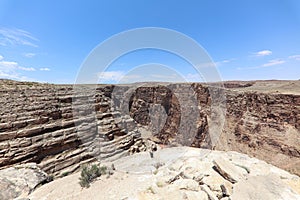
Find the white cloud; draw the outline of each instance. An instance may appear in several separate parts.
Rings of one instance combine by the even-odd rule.
[[[19,66],[18,69],[26,71],[36,71],[36,69],[32,67],[25,67]]]
[[[224,64],[227,64],[237,59],[233,58],[231,59],[227,59],[219,61],[214,62],[212,61],[213,62],[208,62],[202,63],[197,65],[197,68],[205,68],[218,67]]]
[[[127,74],[123,76],[121,76],[123,77],[119,79],[119,83],[128,83],[141,82],[139,81],[143,80],[143,76],[138,74]]]
[[[168,73],[168,75],[165,71],[161,71],[147,72],[143,73],[141,69],[136,71],[132,71],[127,73],[120,71],[111,71],[103,72],[100,74],[98,74],[99,80],[102,83],[118,83],[123,84],[127,83],[146,82],[185,82],[185,77],[181,77],[179,74],[173,73]]]
[[[118,71],[108,71],[106,72],[102,72],[98,74],[98,79],[99,77],[100,82],[117,81],[118,81],[124,76],[124,72]]]
[[[259,57],[263,56],[267,56],[272,54],[272,51],[268,50],[264,50],[254,53],[254,55]]]
[[[192,74],[190,73],[185,76],[186,81],[191,82],[198,82],[203,81],[203,78],[199,75],[201,74]]]
[[[28,32],[24,30],[18,29],[12,29],[4,28],[0,28],[0,44],[1,46],[16,45],[23,45],[35,47],[39,47],[38,46],[35,42],[39,41]]]
[[[226,60],[221,61],[221,63],[229,63],[231,60],[228,59]]]
[[[33,53],[25,53],[22,55],[28,58],[31,58],[35,56],[37,54]]]
[[[4,58],[1,54],[0,57],[0,61],[4,59]]]
[[[0,78],[5,78],[17,80],[24,81],[31,81],[33,80],[25,76],[20,73],[22,71],[35,71],[35,69],[31,67],[24,67],[20,66],[17,62],[11,61],[6,61],[2,59],[1,61],[0,59]]]
[[[11,70],[13,69],[17,69],[19,67],[18,63],[10,61],[6,61],[2,60],[0,62],[0,70],[5,71]]]
[[[174,73],[175,74],[127,74],[122,77],[119,81],[119,83],[127,83],[146,82],[185,82],[185,79],[179,75]]]
[[[43,71],[50,71],[50,68],[41,68],[38,70]]]
[[[273,59],[275,60],[270,60],[266,63],[263,64],[259,66],[253,67],[248,67],[244,68],[238,67],[237,70],[242,70],[257,69],[262,68],[269,67],[282,64],[286,62],[285,60],[281,59]]]
[[[17,72],[18,65],[16,64],[18,63],[5,61],[0,61],[0,78],[14,79],[17,80],[23,80],[27,79],[27,77],[20,75],[21,74]]]
[[[293,55],[288,57],[290,58],[288,59],[294,59],[298,61],[300,61],[300,55]]]
[[[224,64],[229,63],[237,59],[233,58],[231,59],[227,59],[220,61],[218,61],[213,64],[216,64],[214,65],[218,67]]]
[[[266,63],[261,66],[263,67],[267,67],[281,64],[285,63],[285,61],[281,59],[273,59],[275,60],[271,60]]]

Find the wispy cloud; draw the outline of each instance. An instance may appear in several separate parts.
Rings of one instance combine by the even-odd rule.
[[[38,70],[43,71],[50,71],[50,68],[41,68]]]
[[[255,56],[259,57],[271,55],[272,53],[272,51],[268,50],[263,50],[261,51],[255,52],[254,55]]]
[[[99,78],[101,82],[117,81],[118,81],[124,76],[124,72],[120,71],[109,71],[105,72],[102,72],[98,74],[98,78]]]
[[[3,60],[4,57],[1,55],[0,56],[0,61]]]
[[[16,45],[23,45],[35,47],[37,47],[39,46],[35,43],[39,40],[30,34],[32,33],[30,33],[24,30],[18,29],[0,28],[0,44],[1,46]]]
[[[294,60],[300,61],[300,55],[294,55],[290,56],[287,58],[292,59],[296,59]]]
[[[126,83],[145,82],[185,82],[185,81],[184,77],[180,76],[179,74],[173,73],[165,74],[167,73],[160,73],[158,74],[154,73],[150,74],[152,73],[140,74],[139,72],[137,73],[130,73],[123,76],[119,81],[121,83]]]
[[[199,75],[201,74],[196,73],[194,74],[190,73],[185,76],[185,80],[188,82],[196,82],[203,81],[203,78]]]
[[[37,55],[34,53],[25,53],[22,55],[28,58],[31,58]]]
[[[196,66],[199,68],[208,68],[215,67],[219,67],[225,64],[227,64],[237,59],[235,58],[231,58],[233,59],[227,59],[219,61],[213,62],[214,61],[209,62],[201,63]]]
[[[186,75],[181,75],[174,72],[175,73],[166,73],[162,70],[158,74],[154,72],[152,73],[140,73],[140,71],[131,72],[127,73],[120,71],[112,71],[102,72],[100,76],[100,73],[98,76],[101,83],[118,83],[122,84],[125,83],[146,82],[196,82],[203,81],[203,79],[200,74],[194,74],[190,73]]]
[[[35,68],[31,67],[24,67],[20,66],[17,62],[9,61],[1,60],[0,63],[0,68],[2,71],[6,71],[4,70],[8,71],[13,69],[14,70],[32,71],[36,71]]]
[[[119,83],[128,83],[141,82],[142,79],[143,81],[143,76],[139,74],[132,74],[128,75],[128,74],[123,76],[119,79]]]
[[[269,67],[282,64],[286,63],[286,61],[282,59],[276,59],[272,60],[269,60],[268,62],[258,66],[252,67],[248,67],[244,68],[238,67],[237,69],[239,70],[243,70],[256,69],[262,68]]]
[[[271,60],[261,66],[264,67],[268,67],[276,65],[279,65],[284,63],[287,62],[281,59],[273,59],[275,60]]]
[[[18,69],[26,71],[36,71],[36,69],[32,67],[25,67],[19,66]]]
[[[218,67],[231,62],[237,59],[233,58],[230,58],[232,59],[227,59],[215,62],[214,64]]]
[[[228,59],[221,61],[221,63],[228,63],[232,61],[232,59]]]
[[[99,80],[102,83],[118,83],[122,84],[126,83],[145,82],[154,82],[152,81],[159,82],[166,82],[179,81],[183,82],[184,80],[182,77],[180,80],[180,77],[174,73],[173,74],[171,73],[167,74],[162,71],[156,72],[154,69],[154,72],[145,72],[144,74],[142,70],[137,70],[135,71],[126,72],[120,71],[111,71],[103,72],[98,74]]]
[[[25,67],[21,66],[16,62],[12,61],[8,61],[4,60],[3,56],[1,56],[2,58],[0,61],[0,78],[5,78],[18,80],[25,81],[33,80],[21,74],[23,73],[20,72],[25,71],[35,71],[35,68],[29,67]]]

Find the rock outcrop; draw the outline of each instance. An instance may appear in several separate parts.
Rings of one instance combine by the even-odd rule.
[[[0,171],[0,199],[5,200],[19,198],[26,198],[36,187],[49,181],[50,181],[51,177],[49,177],[46,173],[39,169],[35,163],[28,163],[26,164],[18,165],[16,166],[1,170]]]
[[[47,196],[47,200],[56,199],[64,195],[64,199],[101,199],[105,200],[126,199],[151,200],[164,199],[185,200],[262,200],[300,200],[300,178],[285,171],[257,159],[235,152],[212,151],[198,148],[179,147],[162,149],[155,152],[152,159],[147,152],[143,152],[119,159],[113,162],[116,170],[114,174],[108,178],[102,176],[87,189],[81,189],[77,182],[79,173],[52,182],[39,188],[28,197],[32,200],[37,200]]]
[[[78,95],[74,96],[72,85],[56,85],[15,82],[8,82],[0,91],[1,95],[0,112],[0,168],[11,166],[22,163],[35,162],[41,169],[50,174],[58,176],[67,172],[73,172],[78,169],[82,164],[95,161],[98,159],[114,159],[129,154],[129,149],[134,143],[136,139],[140,139],[139,133],[136,129],[134,122],[129,116],[123,115],[111,108],[110,96],[111,86],[103,87],[99,87],[92,100],[93,112],[87,108],[90,105],[85,105],[85,98],[91,98],[88,96],[80,96]],[[85,91],[89,89],[88,86],[81,89]],[[122,127],[117,125],[117,122],[122,123]]]

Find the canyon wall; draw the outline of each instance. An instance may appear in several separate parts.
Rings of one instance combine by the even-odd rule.
[[[18,82],[2,80],[0,91],[0,168],[27,162],[35,162],[45,171],[56,176],[75,171],[82,164],[100,159],[116,159],[129,154],[133,151],[147,150],[147,140],[140,139],[146,137],[159,144],[175,146],[182,145],[224,150],[232,150],[248,154],[300,175],[300,96],[298,92],[280,91],[281,85],[278,90],[272,90],[268,87],[264,90],[260,82],[238,82],[224,83],[225,88],[221,88],[226,98],[219,110],[214,108],[214,102],[211,95],[215,90],[221,90],[204,84],[161,84],[143,85],[134,89],[129,85],[88,85],[76,86],[75,91],[73,85],[59,85]],[[299,84],[300,80],[292,83]],[[216,141],[213,136],[218,136]],[[220,118],[224,114],[224,119]]]

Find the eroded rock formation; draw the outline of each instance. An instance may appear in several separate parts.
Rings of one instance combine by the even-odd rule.
[[[211,133],[217,131],[209,126],[219,114],[212,109],[211,87],[204,84],[162,84],[138,87],[130,91],[131,86],[121,85],[119,91],[113,85],[82,86],[75,92],[72,85],[58,85],[1,81],[0,118],[0,167],[3,168],[21,163],[34,162],[46,172],[57,176],[67,171],[72,172],[79,168],[81,164],[97,160],[116,159],[129,154],[131,146],[141,139],[144,133],[140,127],[145,126],[150,127],[150,134],[146,136],[163,145],[184,145],[225,150],[233,150],[257,157],[294,173],[300,174],[300,144],[299,140],[300,124],[300,92],[294,90],[299,88],[299,81],[289,82],[278,82],[274,81],[241,83],[237,82],[226,83],[222,90],[226,95],[225,107],[226,111],[223,129],[219,128],[220,133],[217,143],[212,143]]]

